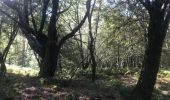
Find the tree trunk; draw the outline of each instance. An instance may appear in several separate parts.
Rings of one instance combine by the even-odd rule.
[[[41,77],[50,78],[54,76],[58,60],[59,51],[61,47],[58,46],[58,40],[56,27],[57,17],[59,4],[59,0],[52,0],[52,6],[53,4],[52,10],[52,14],[50,19],[50,23],[48,29],[48,42],[47,44],[44,58],[42,60],[40,71],[40,75]]]
[[[143,61],[141,73],[137,84],[133,92],[133,96],[131,100],[151,100],[151,98],[154,87],[156,81],[157,75],[159,68],[161,56],[162,48],[163,44],[166,34],[168,26],[168,22],[165,22],[164,19],[164,15],[160,12],[156,10],[157,11],[150,12],[150,21],[148,29],[148,44],[145,51],[144,61]]]
[[[89,51],[91,52],[91,56],[92,64],[92,81],[95,82],[96,76],[96,67],[97,65],[94,54],[94,50]]]
[[[14,22],[13,28],[12,26],[11,29],[12,31],[10,37],[9,36],[9,41],[2,54],[0,51],[0,72],[4,74],[6,73],[6,67],[5,63],[6,59],[7,56],[11,46],[17,34],[18,30],[18,28]]]
[[[92,4],[92,9],[88,17],[89,31],[89,39],[90,37],[89,41],[90,39],[89,43],[90,41],[89,45],[89,49],[90,53],[91,63],[92,77],[92,81],[95,82],[96,76],[96,67],[97,65],[95,57],[95,44],[94,35],[93,37],[94,33],[92,31],[92,18],[94,7],[96,3],[96,0],[95,0],[93,6]]]
[[[57,66],[58,60],[59,50],[56,45],[56,43],[49,43],[46,50],[46,54],[44,58],[41,63],[40,73],[39,71],[40,77],[42,77],[49,78],[54,76],[55,75],[55,71]]]
[[[3,76],[6,72],[6,68],[3,58],[1,51],[0,54],[0,76]]]
[[[77,26],[73,28],[71,32],[63,37],[59,40],[59,34],[58,34],[56,29],[57,27],[57,22],[60,14],[61,14],[68,10],[68,9],[61,11],[60,12],[59,4],[59,0],[46,0],[42,3],[44,4],[43,6],[42,17],[40,27],[38,31],[37,29],[36,22],[34,17],[31,11],[33,10],[28,8],[31,4],[31,1],[29,6],[27,0],[24,0],[24,4],[25,3],[22,11],[20,11],[20,5],[19,8],[17,4],[20,4],[16,1],[17,2],[12,1],[8,0],[6,1],[3,2],[3,3],[13,10],[17,12],[19,19],[19,21],[15,18],[9,14],[4,11],[0,9],[0,12],[4,14],[18,24],[21,29],[23,33],[27,39],[30,46],[38,56],[40,59],[39,58],[40,64],[40,73],[39,73],[41,77],[53,77],[54,75],[58,60],[59,52],[65,42],[70,38],[74,36],[77,31],[81,28],[89,14],[91,6],[91,0],[87,0],[86,3],[86,8],[87,10],[83,18]],[[48,26],[48,33],[47,35],[43,33],[44,28],[46,20],[46,13],[48,10],[48,6],[49,2],[50,2],[52,6],[51,13],[50,22]],[[30,26],[29,22],[32,22],[34,28],[31,27],[33,26]],[[30,11],[30,14],[28,14],[28,11]],[[32,21],[28,20],[31,19]]]

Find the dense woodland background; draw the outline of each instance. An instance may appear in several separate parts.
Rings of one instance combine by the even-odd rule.
[[[170,33],[169,29],[170,13],[170,0],[0,0],[0,83],[0,87],[2,90],[0,93],[2,100],[170,100],[170,95]]]

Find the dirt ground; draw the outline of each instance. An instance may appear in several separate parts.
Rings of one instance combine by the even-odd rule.
[[[5,77],[0,78],[0,100],[123,100],[123,98],[119,90],[118,86],[113,87],[113,88],[109,86],[104,86],[97,84],[91,82],[91,80],[58,80],[52,79],[50,80],[40,79],[36,77],[25,76],[13,74],[9,74]],[[156,84],[155,88],[158,89],[162,96],[166,97],[166,100],[170,100],[170,79],[168,78],[158,78],[157,84]],[[120,75],[115,77],[120,81],[122,86],[134,85],[135,84],[137,80],[127,75]],[[155,99],[153,100],[157,100],[159,99]],[[158,95],[156,94],[155,94],[153,95]],[[161,99],[159,100],[164,100],[162,99]]]
[[[0,100],[121,100],[120,95],[118,92],[110,88],[96,87],[99,85],[94,85],[92,86],[93,83],[89,82],[91,81],[77,80],[56,80],[52,79],[47,81],[48,80],[42,80],[38,78],[34,77],[24,76],[12,74],[9,74],[7,78],[1,78],[0,81],[1,81],[0,86],[1,91],[0,92]],[[87,85],[90,84],[89,86]]]

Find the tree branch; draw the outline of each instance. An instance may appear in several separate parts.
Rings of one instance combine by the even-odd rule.
[[[85,21],[88,16],[90,12],[91,4],[91,0],[88,0],[86,3],[86,8],[87,10],[84,17],[80,23],[79,23],[77,27],[76,27],[68,34],[62,38],[59,42],[59,49],[66,41],[66,40],[74,36],[76,32],[80,29],[85,22]]]
[[[152,6],[150,0],[139,0],[140,3],[149,11],[150,11]]]
[[[68,7],[65,9],[59,12],[58,11],[58,15],[59,15],[67,11],[68,11],[72,4],[70,4],[69,7]]]
[[[170,0],[166,0],[163,5],[164,5],[164,6],[161,11],[161,12],[165,12],[169,3],[170,3]]]
[[[30,7],[31,5],[30,9],[31,20],[35,31],[37,31],[37,28],[35,19],[33,14],[33,10],[32,5],[31,7],[32,0],[30,0]]]
[[[43,4],[42,15],[40,26],[39,30],[37,31],[40,33],[42,33],[46,19],[47,16],[46,13],[48,6],[50,0],[43,0]]]
[[[169,26],[170,18],[170,0],[169,1],[168,3],[169,5],[166,17],[164,23],[165,27],[168,27]]]

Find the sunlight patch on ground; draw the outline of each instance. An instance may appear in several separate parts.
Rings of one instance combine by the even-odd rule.
[[[161,91],[162,94],[166,95],[170,95],[170,91]]]
[[[7,72],[8,73],[20,74],[23,75],[36,76],[38,75],[38,68],[36,69],[34,69],[30,67],[23,67],[14,65],[10,65],[6,64]]]

